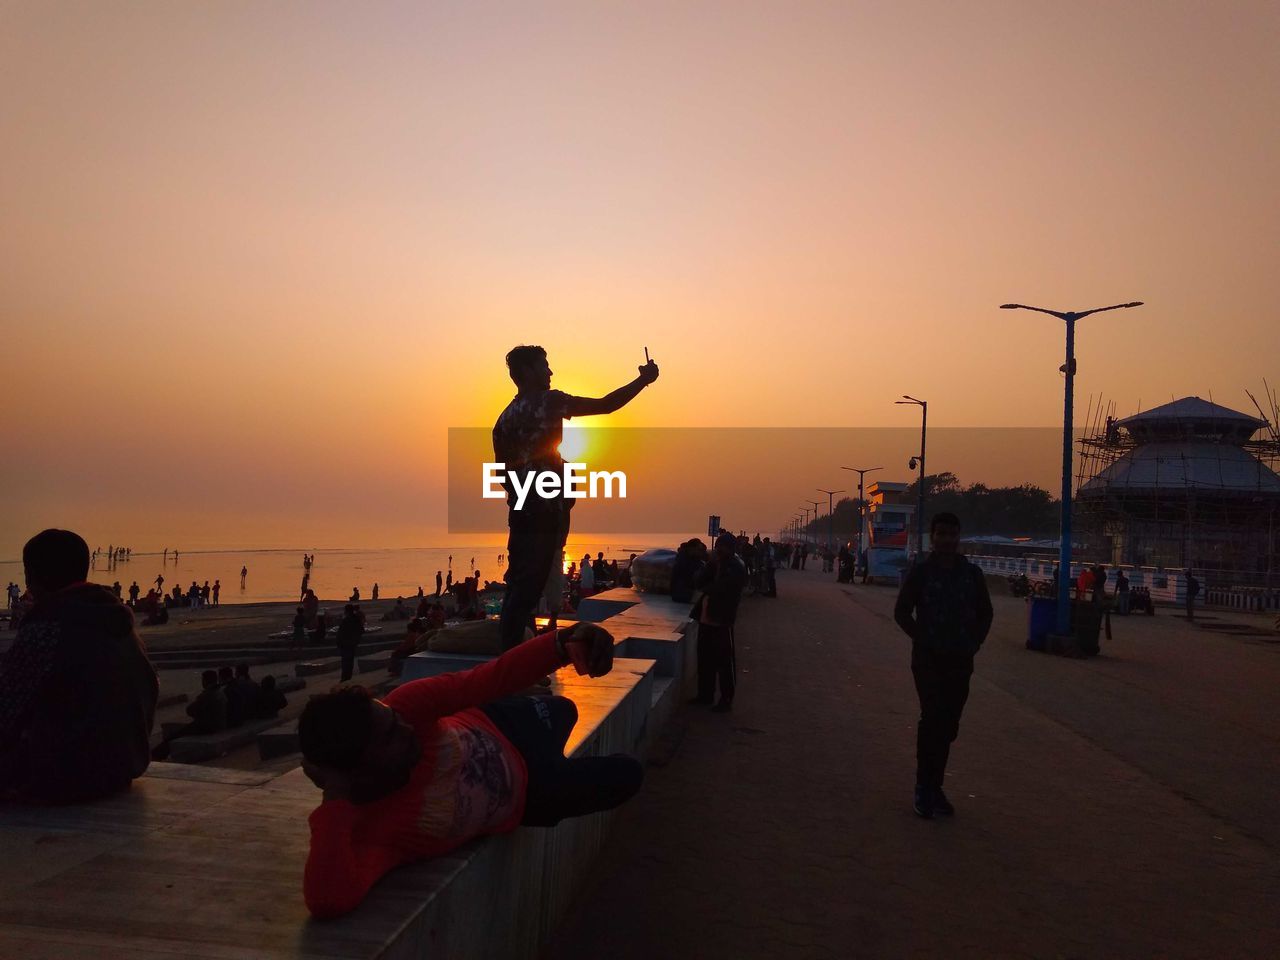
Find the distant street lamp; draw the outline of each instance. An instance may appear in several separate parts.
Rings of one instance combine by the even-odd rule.
[[[923,528],[925,520],[925,457],[927,410],[927,402],[903,394],[903,399],[895,402],[897,404],[913,404],[921,406],[922,410],[921,444],[919,458],[912,457],[909,462],[909,468],[914,469],[919,464],[918,516],[916,526],[916,559],[918,563],[923,557]]]
[[[858,473],[859,477],[859,512],[858,541],[859,559],[864,546],[864,538],[866,517],[865,500],[863,490],[865,473],[883,470],[883,467],[867,468],[854,468],[842,465],[842,469]]]
[[[828,550],[832,549],[833,541],[833,494],[846,492],[842,490],[827,490],[823,488],[815,488],[822,492],[828,494],[829,500],[829,526],[827,546]]]
[[[815,501],[809,500],[805,502],[809,502],[813,507],[813,522],[816,527],[816,522],[819,517],[819,509],[820,501]],[[816,542],[816,535],[815,537],[815,544]]]
[[[1136,301],[1077,312],[1060,311],[1014,303],[1002,304],[1000,309],[1024,309],[1051,315],[1066,322],[1066,356],[1064,365],[1060,369],[1065,375],[1063,454],[1058,589],[1056,617],[1056,631],[1060,636],[1070,633],[1070,603],[1069,596],[1071,579],[1071,483],[1073,408],[1073,385],[1076,368],[1074,346],[1076,321],[1092,314],[1118,309],[1142,306],[1144,302]]]

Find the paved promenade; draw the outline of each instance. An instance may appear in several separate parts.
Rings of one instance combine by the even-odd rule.
[[[919,821],[910,811],[916,702],[908,666],[908,643],[892,622],[893,589],[845,585],[812,570],[779,572],[780,600],[745,599],[738,630],[739,693],[731,716],[682,707],[658,749],[643,793],[628,806],[591,884],[547,952],[550,958],[955,957],[1118,958],[1280,957],[1280,643],[1212,633],[1171,613],[1115,620],[1115,636],[1095,661],[1073,661],[1023,650],[1024,601],[996,596],[996,626],[980,657],[946,785],[958,812],[954,820]]]

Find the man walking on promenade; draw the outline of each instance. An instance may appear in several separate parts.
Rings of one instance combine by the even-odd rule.
[[[1186,617],[1188,621],[1192,621],[1194,618],[1195,601],[1200,590],[1200,584],[1190,568],[1187,568],[1185,575],[1185,607]]]
[[[901,589],[894,611],[895,621],[912,639],[911,667],[921,709],[917,730],[917,771],[913,806],[917,815],[928,820],[938,813],[949,816],[955,812],[942,787],[950,746],[957,736],[960,718],[967,698],[974,659],[990,629],[994,615],[983,572],[959,553],[960,521],[953,513],[935,514],[930,528],[931,553],[913,564]]]
[[[503,463],[508,474],[516,472],[521,480],[545,470],[561,473],[563,461],[557,449],[563,438],[563,419],[611,413],[623,407],[659,376],[658,366],[651,360],[640,367],[636,379],[601,398],[576,397],[550,388],[552,372],[542,346],[517,346],[508,353],[505,360],[518,392],[498,418],[493,430],[495,461]],[[520,644],[556,560],[566,543],[573,500],[564,498],[562,492],[544,499],[532,488],[521,509],[517,510],[514,484],[508,484],[509,523],[508,566],[505,575],[506,588],[500,619],[500,635],[504,651]]]

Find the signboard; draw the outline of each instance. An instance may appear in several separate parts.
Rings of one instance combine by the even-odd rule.
[[[871,547],[867,552],[866,562],[868,576],[872,578],[884,578],[896,583],[902,571],[908,566],[910,561],[907,549],[903,547]]]
[[[708,537],[714,540],[720,534],[720,524],[721,518],[717,515],[710,515],[708,526]]]

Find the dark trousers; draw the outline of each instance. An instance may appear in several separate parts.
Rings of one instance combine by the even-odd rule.
[[[921,709],[917,730],[917,783],[922,786],[941,788],[951,745],[957,737],[961,715],[968,696],[973,664],[973,655],[957,653],[939,653],[913,645],[911,667]]]
[[[1186,616],[1188,620],[1194,619],[1195,595],[1187,594],[1185,601],[1185,606]]]
[[[732,627],[710,625],[705,623],[699,623],[697,633],[698,699],[708,702],[714,700],[717,678],[719,682],[721,700],[732,703],[735,691],[735,664]]]
[[[567,539],[570,517],[569,510],[559,501],[539,501],[531,495],[523,510],[509,509],[509,536],[507,552],[506,588],[500,618],[500,634],[503,650],[510,649],[522,642],[526,628],[532,626],[533,614],[544,591],[549,577]]]
[[[643,781],[644,771],[640,762],[627,754],[573,758],[564,757],[565,744],[578,718],[577,708],[571,700],[557,696],[541,697],[510,697],[486,705],[481,709],[520,753],[525,761],[528,773],[526,801],[522,824],[529,826],[553,826],[565,818],[580,816],[616,807],[634,795]]]
[[[347,682],[352,678],[356,656],[357,648],[353,647],[343,647],[338,649],[341,659],[341,682]]]

